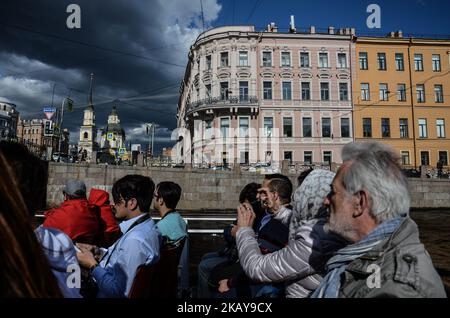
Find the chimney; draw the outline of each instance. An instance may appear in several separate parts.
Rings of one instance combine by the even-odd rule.
[[[290,18],[290,33],[295,33],[296,31],[294,19],[294,15],[291,15]]]
[[[332,35],[333,34],[335,33],[335,28],[331,26],[328,28],[328,34]]]
[[[316,32],[315,26],[311,26],[310,28],[310,32],[311,34],[315,34]]]
[[[274,32],[274,33],[278,32],[278,28],[275,23],[276,22],[271,22],[270,24],[270,28],[269,32]]]

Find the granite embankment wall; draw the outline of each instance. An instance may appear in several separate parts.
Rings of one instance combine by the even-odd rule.
[[[47,194],[47,207],[55,206],[60,204],[63,199],[62,191],[65,183],[68,179],[80,179],[85,181],[88,191],[93,187],[103,189],[111,193],[112,184],[120,178],[128,174],[139,174],[151,177],[155,183],[163,181],[173,181],[179,184],[183,190],[182,198],[179,204],[179,210],[230,210],[236,208],[240,191],[249,182],[262,182],[263,175],[248,172],[199,170],[168,168],[154,168],[123,166],[112,166],[88,164],[67,164],[50,162],[49,167]],[[450,208],[450,180],[422,179],[410,179],[410,185],[412,204],[412,208]],[[296,175],[289,175],[294,185],[297,185]]]

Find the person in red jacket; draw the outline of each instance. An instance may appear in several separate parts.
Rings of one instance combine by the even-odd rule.
[[[99,208],[89,203],[86,198],[86,187],[83,181],[79,180],[69,180],[66,185],[63,191],[64,197],[64,201],[60,207],[49,210],[45,212],[45,220],[42,226],[49,228],[55,228],[60,230],[66,234],[75,242],[92,244],[97,243],[100,233],[100,213]]]
[[[103,190],[97,189],[92,188],[89,197],[88,202],[93,205],[97,206],[100,210],[100,215],[101,219],[100,224],[100,234],[99,241],[97,245],[103,247],[107,248],[113,244],[122,234],[120,229],[115,218],[112,210],[110,204],[109,197],[109,193]]]

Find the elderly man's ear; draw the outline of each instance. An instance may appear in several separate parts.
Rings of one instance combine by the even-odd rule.
[[[367,191],[365,190],[360,190],[358,193],[354,194],[352,200],[353,208],[353,218],[356,218],[361,216],[365,213],[369,213],[370,211],[369,197]]]

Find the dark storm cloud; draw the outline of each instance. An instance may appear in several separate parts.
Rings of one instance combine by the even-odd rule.
[[[71,140],[76,141],[82,118],[82,110],[86,104],[90,72],[95,73],[94,98],[97,128],[103,127],[114,100],[119,99],[124,102],[117,102],[120,118],[132,142],[142,139],[139,128],[146,122],[158,122],[162,140],[167,137],[169,131],[177,126],[175,118],[178,88],[186,65],[188,48],[199,32],[199,6],[197,1],[175,0],[169,1],[155,0],[143,1],[118,0],[112,1],[88,0],[40,0],[1,0],[0,5],[0,99],[6,99],[16,104],[23,117],[28,118],[42,117],[41,106],[51,104],[53,86],[56,82],[54,105],[59,106],[63,98],[70,93],[77,107],[73,113],[65,113],[64,124],[71,132]],[[66,8],[71,2],[81,6],[81,29],[68,29],[66,25]],[[215,19],[220,9],[215,0],[204,1],[205,17],[207,24]]]

